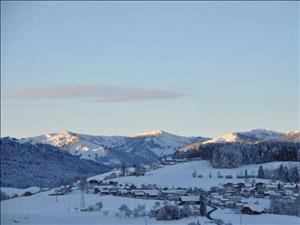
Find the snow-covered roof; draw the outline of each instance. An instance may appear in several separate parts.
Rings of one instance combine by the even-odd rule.
[[[265,210],[264,206],[257,204],[247,204],[243,206],[248,207],[252,210],[255,211],[264,211]]]
[[[199,201],[200,197],[198,196],[191,195],[189,196],[180,196],[180,199],[183,201]]]
[[[144,196],[146,193],[142,191],[133,191],[133,192],[135,195]]]
[[[142,190],[142,191],[151,196],[154,196],[159,195],[159,191],[154,189],[155,190]]]
[[[184,189],[172,189],[170,190],[162,190],[163,193],[168,194],[176,194],[185,193],[188,191]]]

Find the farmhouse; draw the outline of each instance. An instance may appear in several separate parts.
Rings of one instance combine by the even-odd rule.
[[[88,181],[88,182],[91,187],[98,186],[100,185],[100,182],[96,180],[92,180]]]
[[[145,198],[146,197],[146,193],[143,191],[137,190],[139,191],[133,191],[134,197],[141,198]]]
[[[179,205],[198,205],[200,204],[200,200],[199,196],[180,196],[176,203]]]

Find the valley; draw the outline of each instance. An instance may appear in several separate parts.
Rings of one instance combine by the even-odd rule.
[[[78,182],[69,184],[72,188],[67,191],[62,187],[45,191],[26,197],[19,197],[1,202],[1,211],[3,215],[1,219],[1,224],[19,223],[24,224],[56,224],[60,223],[73,224],[96,224],[101,223],[110,224],[188,224],[197,221],[202,224],[210,223],[223,224],[259,224],[273,217],[272,224],[291,224],[298,224],[300,217],[293,216],[268,214],[271,200],[280,196],[288,196],[292,199],[299,198],[299,191],[295,192],[296,185],[284,184],[281,192],[276,191],[279,181],[255,178],[255,185],[252,181],[253,179],[246,180],[237,177],[245,172],[245,170],[249,171],[249,177],[257,174],[260,165],[249,165],[231,169],[217,169],[212,167],[208,161],[202,160],[182,161],[178,162],[171,160],[171,161],[159,163],[156,168],[148,168],[146,174],[139,176],[133,176],[129,174],[125,176],[121,175],[121,169],[88,178],[88,182],[84,192],[84,202],[87,209],[100,201],[103,205],[102,210],[81,211],[81,191]],[[198,200],[201,192],[205,193],[208,211],[214,207],[218,208],[210,215],[214,220],[198,215],[199,205],[190,202],[191,212],[190,216],[175,220],[157,220],[150,215],[158,201],[160,205],[167,204],[182,206],[176,197],[184,199],[193,199]],[[123,204],[133,211],[139,204],[144,206],[145,214],[136,216],[132,215],[128,216],[122,215],[120,208]],[[273,162],[261,164],[265,170],[277,168],[281,165],[300,168],[300,162]],[[243,195],[260,183],[265,184],[264,197],[255,194]],[[246,207],[262,212],[257,215],[241,214],[240,210]],[[57,200],[50,194],[62,191],[62,195],[57,195]],[[108,179],[112,173],[117,174],[117,178]],[[236,184],[244,184],[240,189],[235,189]],[[197,176],[193,177],[193,171],[197,172]],[[217,178],[222,174],[225,178]],[[0,190],[5,191],[5,187]],[[10,194],[14,193],[10,189]]]
[[[64,132],[23,139],[1,138],[1,224],[147,224],[184,224],[191,225],[206,224],[229,225],[236,224],[250,225],[268,224],[268,220],[275,224],[298,224],[300,209],[297,208],[300,200],[299,183],[300,158],[299,149],[299,132],[283,133],[260,129],[247,132],[237,132],[215,138],[183,137],[158,130],[130,136],[95,136]]]

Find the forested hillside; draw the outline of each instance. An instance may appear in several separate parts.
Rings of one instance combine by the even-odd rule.
[[[222,143],[200,144],[196,144],[192,146],[188,149],[186,148],[182,149],[175,153],[175,158],[191,158],[200,157],[204,159],[210,160],[213,166],[217,168],[232,168],[237,167],[241,165],[252,164],[256,164],[274,161],[300,161],[300,143],[286,142],[271,142],[262,142],[254,144],[232,143]]]
[[[84,160],[65,152],[64,152],[57,148],[50,145],[42,144],[19,143],[18,141],[8,138],[2,138],[0,142],[1,146],[1,187],[13,187],[24,188],[32,186],[47,187],[55,187],[80,177],[86,177],[102,173],[111,169],[107,166],[103,165],[90,160]]]

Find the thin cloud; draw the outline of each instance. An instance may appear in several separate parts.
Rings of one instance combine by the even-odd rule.
[[[70,99],[68,100],[77,99],[84,99],[95,102],[126,102],[139,101],[162,100],[170,100],[179,98],[184,96],[187,94],[182,90],[174,90],[159,88],[149,88],[127,87],[114,86],[102,85],[66,85],[62,86],[49,86],[31,87],[15,90],[11,90],[4,93],[3,97],[7,99],[13,99],[24,100],[28,99],[37,100],[51,100]]]

